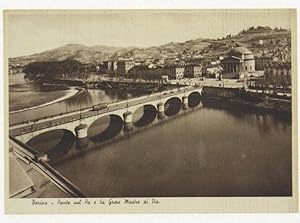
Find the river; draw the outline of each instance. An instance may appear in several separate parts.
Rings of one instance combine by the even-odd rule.
[[[290,118],[279,115],[253,111],[235,104],[226,104],[219,101],[207,100],[202,100],[198,106],[192,111],[173,118],[168,119],[164,122],[113,142],[99,145],[89,138],[80,146],[73,141],[67,152],[60,155],[69,154],[66,158],[59,162],[52,162],[53,166],[82,190],[87,196],[102,197],[134,197],[159,196],[290,196],[292,192],[292,183],[291,122]],[[98,92],[90,91],[77,97],[42,108],[21,113],[20,116],[36,116],[42,109],[56,111],[67,105],[71,107],[73,102],[77,107],[79,101],[85,105],[101,101],[118,100],[107,95],[103,91],[95,90]],[[55,145],[61,136],[59,132],[48,136],[45,141],[45,136],[35,140],[35,148],[40,148],[51,144]]]
[[[73,95],[71,90],[46,90],[34,84],[28,83],[24,80],[24,74],[9,75],[9,110],[11,113],[9,117],[9,121],[10,125],[25,122],[29,120],[39,119],[48,116],[57,115],[61,113],[71,112],[89,107],[101,103],[108,103],[115,102],[119,100],[123,100],[128,97],[131,98],[131,94],[124,95],[124,93],[116,92],[106,92],[102,90],[96,89],[82,90],[81,92],[73,89]],[[50,103],[63,98],[69,94],[76,96],[66,98],[66,100],[62,100],[56,103]],[[38,107],[33,110],[28,108],[34,107]],[[49,105],[42,106],[47,103]]]

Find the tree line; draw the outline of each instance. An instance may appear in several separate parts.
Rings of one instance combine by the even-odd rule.
[[[161,80],[161,76],[166,74],[166,73],[165,69],[161,67],[153,68],[149,68],[146,66],[140,65],[142,66],[136,66],[130,69],[128,72],[127,76],[132,79],[142,79],[150,81],[159,81]]]
[[[52,79],[58,77],[76,77],[80,76],[83,72],[82,65],[79,61],[75,60],[71,60],[67,59],[69,60],[57,61],[44,61],[32,62],[27,65],[23,70],[24,73],[29,77],[42,77]]]
[[[262,79],[259,79],[253,82],[252,83],[250,79],[249,88],[258,90],[262,90],[262,93],[266,93],[267,90],[272,90],[274,95],[280,92],[284,94],[286,93],[290,93],[291,89],[290,90],[291,81],[289,77],[271,75],[266,78]]]

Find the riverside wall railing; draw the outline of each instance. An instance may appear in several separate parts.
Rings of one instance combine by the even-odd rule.
[[[55,185],[63,191],[69,194],[73,197],[86,197],[86,195],[75,185],[60,173],[47,163],[47,162],[39,158],[43,155],[36,151],[32,148],[11,136],[9,138],[9,142],[13,148],[13,151],[24,159],[25,159],[45,176],[49,178]]]

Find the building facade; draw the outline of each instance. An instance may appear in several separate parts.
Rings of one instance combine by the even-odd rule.
[[[201,77],[202,75],[202,66],[200,65],[195,65],[189,64],[184,67],[184,77],[187,78],[194,78]]]
[[[272,57],[268,56],[263,56],[261,57],[256,57],[255,60],[255,70],[263,70],[272,63],[273,59]]]
[[[184,70],[185,70],[184,66],[180,66],[173,65],[165,67],[166,74],[169,76],[169,79],[177,79],[175,80],[183,79],[184,77]]]
[[[106,73],[111,74],[115,72],[115,70],[116,70],[114,65],[115,65],[114,61],[113,60],[109,60],[107,61],[103,61],[103,72]]]
[[[129,70],[135,66],[135,62],[132,60],[121,60],[123,61],[118,61],[117,64],[117,68],[116,70],[118,75],[122,76],[126,76]]]
[[[290,84],[291,80],[291,64],[289,63],[284,63],[280,64],[276,63],[273,63],[266,67],[265,66],[264,72],[267,80],[274,79],[284,79],[288,81]]]
[[[222,60],[223,72],[223,77],[226,77],[226,74],[230,74],[227,76],[230,76],[234,78],[244,78],[247,73],[255,72],[255,61],[253,53],[246,48],[244,47],[238,47],[233,49],[227,54],[229,55]]]

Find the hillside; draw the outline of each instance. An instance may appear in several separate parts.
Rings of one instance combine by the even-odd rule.
[[[44,52],[27,56],[18,57],[14,58],[10,58],[9,61],[12,64],[17,64],[25,65],[30,62],[39,61],[60,61],[68,59],[73,59],[77,60],[82,63],[98,63],[103,60],[108,59],[114,52],[119,51],[123,49],[122,47],[116,47],[104,46],[98,45],[89,47],[84,45],[78,44],[69,44],[50,50],[44,51]]]
[[[249,29],[241,31],[240,33],[234,36],[229,35],[226,37],[218,39],[204,39],[200,38],[183,42],[172,42],[159,46],[155,46],[147,48],[129,47],[114,47],[98,45],[89,47],[84,45],[76,44],[70,44],[40,53],[27,56],[13,58],[9,58],[10,65],[24,65],[34,61],[61,61],[67,59],[72,59],[77,60],[82,63],[92,63],[96,64],[108,59],[127,58],[138,58],[143,59],[151,57],[155,58],[160,57],[177,57],[182,58],[194,56],[196,55],[206,57],[216,57],[224,55],[233,47],[238,46],[243,46],[249,48],[256,56],[267,55],[290,59],[291,35],[290,30],[278,29],[272,29],[268,27],[250,27]]]

